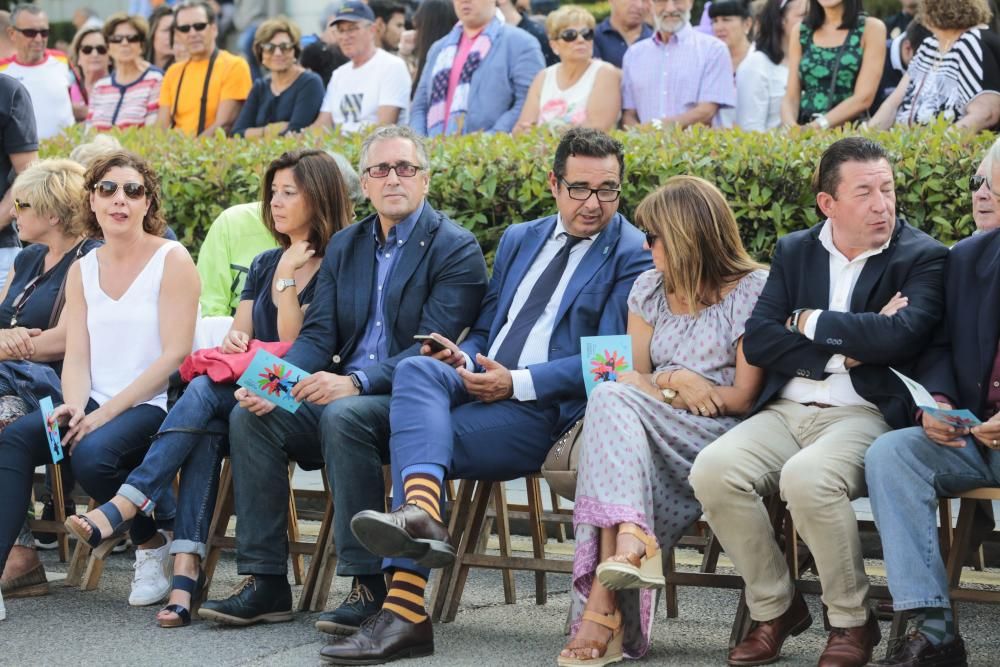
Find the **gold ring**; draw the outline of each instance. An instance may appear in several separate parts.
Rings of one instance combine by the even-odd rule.
[[[994,439],[993,441],[992,439],[992,445],[993,447],[997,447],[998,445],[998,440]]]

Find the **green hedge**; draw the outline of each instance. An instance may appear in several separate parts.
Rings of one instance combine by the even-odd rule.
[[[850,131],[816,132],[801,130],[760,134],[694,128],[684,131],[634,131],[617,133],[626,147],[627,165],[621,209],[628,216],[642,197],[671,175],[688,173],[709,179],[725,193],[739,221],[748,250],[766,262],[778,236],[813,225],[819,219],[810,185],[812,172],[824,147]],[[117,135],[125,146],[149,158],[161,176],[166,216],[184,242],[195,251],[212,220],[225,207],[259,198],[261,176],[269,161],[290,148],[313,146],[340,150],[355,164],[362,137],[311,134],[268,140],[214,138],[202,141],[160,130],[130,130]],[[542,129],[528,136],[474,135],[430,143],[432,171],[430,202],[475,233],[489,254],[507,225],[552,213],[553,205],[546,178],[558,138]],[[967,183],[992,140],[990,134],[970,135],[942,125],[872,134],[892,152],[896,171],[898,208],[911,222],[947,244],[969,235],[974,229]],[[42,157],[63,156],[83,138],[77,129],[42,144]],[[359,217],[371,211],[366,204],[358,210]]]

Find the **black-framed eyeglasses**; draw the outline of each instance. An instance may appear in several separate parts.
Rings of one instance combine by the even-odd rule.
[[[48,39],[50,32],[49,28],[43,29],[23,29],[12,26],[15,31],[20,33],[29,39],[34,39],[40,35],[43,39]]]
[[[589,28],[580,29],[580,30],[570,28],[562,31],[558,36],[560,40],[567,42],[575,42],[581,36],[585,41],[591,41],[595,38],[595,33],[593,29]]]
[[[174,29],[182,33],[189,33],[192,29],[196,32],[203,32],[210,24],[207,22],[196,22],[191,24],[175,25]]]
[[[109,180],[102,180],[94,185],[93,189],[101,198],[110,198],[116,195],[120,187],[128,199],[135,200],[141,199],[145,196],[146,192],[145,186],[141,183],[135,182],[127,182],[122,184]]]
[[[1000,198],[1000,194],[993,190],[992,185],[986,177],[978,174],[973,174],[969,180],[969,189],[971,193],[977,193],[985,182],[987,188],[994,197]]]
[[[651,249],[659,238],[659,235],[644,228],[642,231],[644,233],[647,246]]]
[[[267,43],[261,44],[261,48],[264,53],[270,54],[276,51],[280,51],[282,53],[286,53],[294,51],[296,45],[290,41],[286,43]]]
[[[81,47],[80,48],[80,52],[85,55],[91,55],[95,51],[100,55],[105,55],[109,52],[105,45],[86,45]]]
[[[568,182],[563,177],[559,177],[559,181],[566,187],[569,197],[574,200],[581,201],[585,201],[589,199],[591,195],[596,195],[599,202],[608,203],[616,201],[619,197],[621,193],[621,189],[605,188],[599,188],[595,189],[583,186],[572,185]]]
[[[138,34],[132,34],[128,35],[112,35],[107,38],[107,42],[118,44],[128,42],[126,43],[134,44],[142,42],[143,40],[142,36]]]
[[[15,199],[14,204],[15,213],[19,216],[23,210],[32,208],[31,207],[30,203],[25,202]]]
[[[415,176],[422,167],[404,162],[393,165],[385,164],[374,165],[365,169],[365,173],[369,176],[373,178],[379,179],[388,177],[390,171],[394,171],[399,178],[409,178]]]

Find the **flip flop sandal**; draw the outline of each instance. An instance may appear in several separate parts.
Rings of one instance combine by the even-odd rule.
[[[71,517],[66,519],[64,525],[67,530],[92,547],[94,557],[98,559],[104,559],[127,533],[132,523],[132,519],[124,520],[116,506],[110,501],[105,503],[96,509],[106,517],[113,531],[104,537],[97,525],[85,515],[78,514],[74,517],[87,524],[90,528],[89,534]]]
[[[620,526],[619,533],[631,534],[642,541],[645,547],[645,554],[639,555],[633,553],[613,555],[597,566],[596,575],[601,584],[610,590],[645,589],[661,587],[666,584],[662,571],[662,562],[661,551],[654,538],[646,534],[635,525]]]
[[[191,607],[187,608],[179,604],[169,604],[160,610],[175,613],[178,619],[157,619],[158,625],[162,628],[187,627],[191,622],[191,614],[196,613],[205,595],[205,579],[204,572],[200,572],[197,581],[184,575],[173,575],[172,584],[173,590],[179,590],[189,593],[191,597]]]
[[[601,642],[597,640],[579,640],[575,638],[564,648],[571,651],[585,650],[590,651],[595,649],[600,653],[597,658],[586,658],[558,656],[557,661],[559,667],[603,667],[623,660],[623,633],[622,618],[620,613],[617,609],[613,614],[606,615],[584,610],[582,618],[600,625],[611,630],[612,634],[607,642]]]

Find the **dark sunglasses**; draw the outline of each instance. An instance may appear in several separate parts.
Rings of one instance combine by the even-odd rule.
[[[658,235],[648,230],[642,230],[645,236],[646,242],[649,248],[653,249],[652,248],[659,237]]]
[[[95,51],[100,55],[106,55],[108,51],[107,47],[103,45],[88,45],[80,47],[80,52],[85,55],[91,55]]]
[[[22,211],[26,209],[30,209],[31,207],[30,203],[25,202],[15,199],[14,204],[16,215],[20,215]]]
[[[570,28],[562,31],[558,36],[560,40],[568,42],[576,41],[581,36],[585,41],[593,41],[595,33],[593,29],[587,28],[580,30]]]
[[[978,174],[973,174],[969,180],[969,190],[973,193],[977,192],[985,182],[987,187],[994,196],[1000,197],[1000,195],[993,191],[992,184],[988,181],[986,177]]]
[[[279,51],[283,53],[294,51],[296,45],[291,42],[286,43],[265,43],[260,45],[263,52],[270,54],[276,51]]]
[[[14,30],[20,33],[30,40],[40,36],[45,39],[49,38],[50,30],[48,29],[21,29],[13,26]]]
[[[192,29],[196,32],[202,32],[208,27],[209,23],[205,22],[197,22],[192,24],[179,25],[175,25],[174,28],[175,30],[185,34],[191,31]]]
[[[138,34],[133,34],[131,35],[113,35],[107,38],[108,42],[117,44],[126,42],[132,44],[141,43],[143,40],[142,36]]]
[[[94,190],[101,198],[110,198],[116,195],[119,189],[122,188],[127,198],[133,200],[138,200],[143,198],[146,194],[146,190],[143,184],[135,182],[127,182],[122,184],[109,180],[103,180],[94,185]]]

